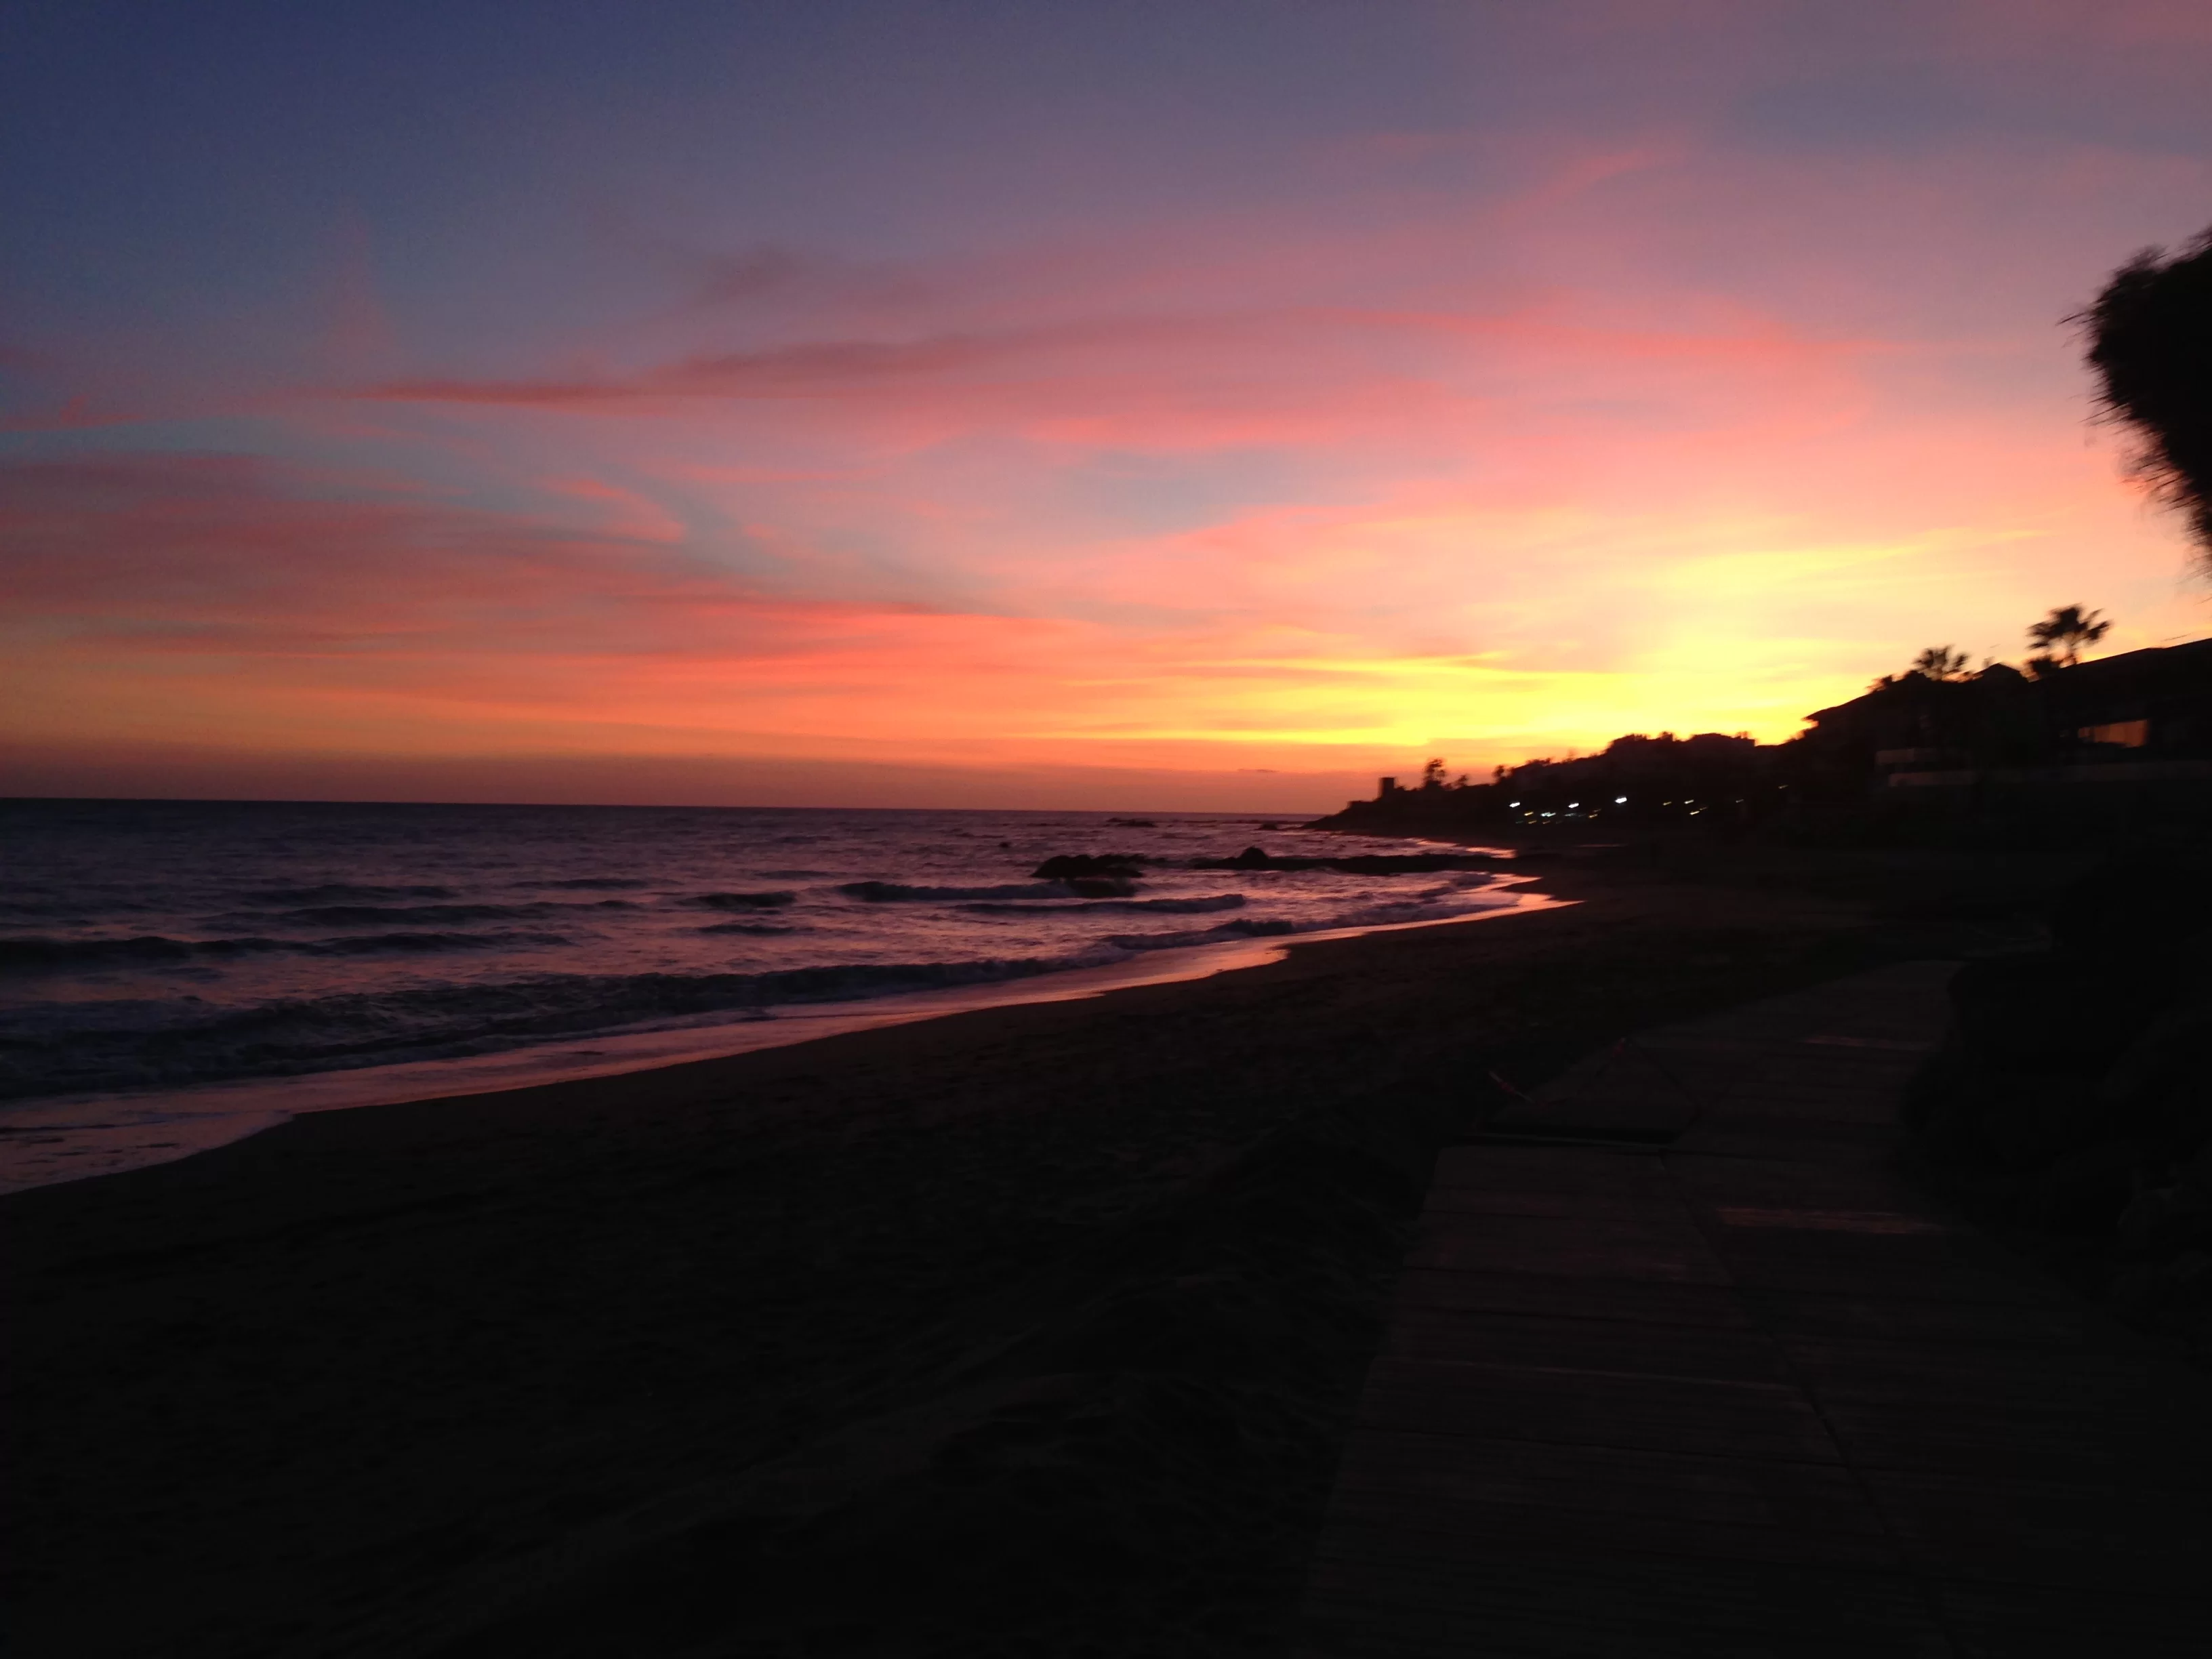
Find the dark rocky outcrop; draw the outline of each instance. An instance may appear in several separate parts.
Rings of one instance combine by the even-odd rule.
[[[1060,854],[1047,859],[1030,872],[1034,878],[1066,880],[1086,878],[1127,880],[1139,877],[1149,861],[1145,855],[1114,853],[1100,854]]]

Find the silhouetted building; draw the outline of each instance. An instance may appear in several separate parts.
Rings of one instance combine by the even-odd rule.
[[[2212,641],[2134,652],[2029,675],[2002,663],[1954,679],[1911,672],[1878,682],[1863,696],[1808,716],[1808,730],[1780,745],[1759,746],[1747,734],[1624,735],[1598,755],[1499,767],[1492,784],[1446,784],[1433,769],[1417,791],[1382,777],[1376,801],[1350,803],[1328,825],[1384,832],[1445,833],[1484,826],[1647,825],[1701,819],[1709,826],[1769,821],[1803,826],[1840,813],[1918,811],[2034,820],[2212,809]]]

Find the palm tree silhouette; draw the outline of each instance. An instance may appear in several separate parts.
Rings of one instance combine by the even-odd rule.
[[[2069,668],[2078,662],[2081,650],[2102,640],[2111,625],[2098,611],[2085,611],[2079,605],[2055,608],[2045,619],[2029,627],[2027,638],[2038,653],[2033,662]]]
[[[1926,678],[1937,681],[1948,681],[1963,676],[1969,667],[1968,655],[1947,644],[1925,648],[1913,661],[1912,670]]]

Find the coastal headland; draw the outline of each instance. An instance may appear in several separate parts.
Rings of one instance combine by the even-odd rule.
[[[2080,861],[2052,854],[1808,854],[1691,842],[1662,848],[1562,846],[1540,884],[1570,906],[1309,945],[1267,967],[1073,1002],[1001,1008],[623,1077],[313,1116],[185,1162],[0,1200],[10,1285],[17,1514],[40,1519],[9,1553],[25,1654],[462,1656],[930,1651],[980,1639],[1019,1651],[1262,1652],[1284,1641],[1358,1389],[1437,1152],[1517,1092],[1623,1032],[1888,961],[2002,950],[2033,937],[2040,899]]]

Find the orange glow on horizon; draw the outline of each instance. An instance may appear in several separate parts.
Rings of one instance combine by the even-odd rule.
[[[698,185],[580,229],[547,210],[558,281],[455,211],[422,235],[348,234],[332,319],[252,288],[190,329],[90,331],[0,365],[35,388],[0,410],[11,791],[493,789],[808,799],[837,793],[991,805],[1036,780],[1054,802],[1323,807],[1436,754],[1470,774],[1639,732],[1746,731],[1772,742],[1934,642],[2017,660],[2026,625],[2057,604],[2091,604],[2117,619],[2106,653],[2202,634],[2208,613],[2174,526],[2129,489],[2060,320],[2142,240],[2190,233],[2212,208],[2212,160],[2125,125],[2132,98],[2178,120],[2197,107],[2212,44],[2185,9],[2129,4],[2106,60],[2066,4],[2021,19],[1964,4],[1912,29],[1929,76],[2037,107],[2077,62],[2101,64],[2112,131],[1972,124],[1963,93],[1897,132],[1844,97],[1819,126],[1826,51],[1793,57],[1787,28],[1659,27],[1629,8],[1598,7],[1556,64],[1626,63],[1558,113],[1510,102],[1393,127],[1364,114],[1268,137],[1245,173],[1192,142],[1189,195],[1152,177],[1089,186],[1074,138],[1030,194],[963,180],[1020,161],[948,147],[901,218],[823,207],[785,246]],[[1475,74],[1474,37],[1446,32],[1452,75]],[[1859,70],[1888,96],[1893,59],[1875,52]],[[852,189],[888,167],[888,137]]]

